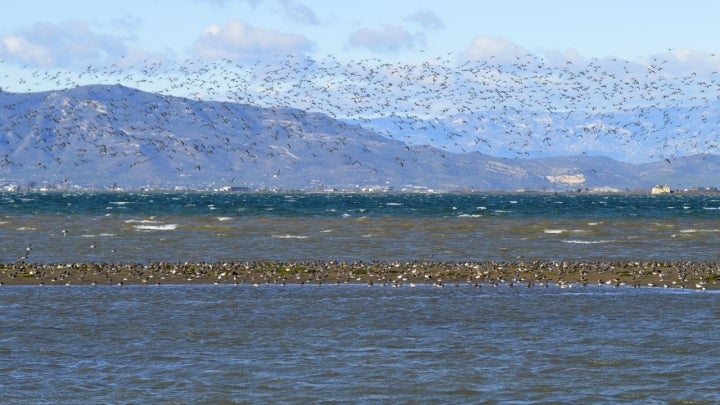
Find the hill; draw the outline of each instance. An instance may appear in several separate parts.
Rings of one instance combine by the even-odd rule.
[[[717,169],[720,162],[717,156],[706,155],[640,165],[619,162],[606,157],[578,156],[534,159],[502,158],[476,152],[460,153],[429,145],[409,144],[359,125],[292,108],[265,108],[239,103],[197,100],[150,93],[119,85],[92,85],[39,93],[0,93],[0,184],[6,188],[111,189],[213,189],[224,188],[316,190],[320,189],[467,190],[561,190],[585,188],[648,189],[657,183],[669,183],[674,187],[718,186]]]

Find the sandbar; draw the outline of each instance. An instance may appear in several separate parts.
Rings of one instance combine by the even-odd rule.
[[[187,262],[113,263],[40,263],[24,262],[0,263],[0,285],[100,285],[237,284],[259,285],[264,284],[364,284],[371,286],[433,285],[437,287],[452,286],[493,287],[582,287],[590,285],[702,289],[720,289],[720,262],[682,262],[642,260],[638,261],[515,261],[509,262],[487,261],[465,262],[413,261],[357,261],[353,262],[333,261],[309,261],[291,262],[269,261],[237,262]]]

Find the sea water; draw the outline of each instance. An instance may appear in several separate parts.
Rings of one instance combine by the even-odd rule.
[[[0,286],[0,403],[653,403],[720,403],[720,296],[714,291],[619,287],[541,288],[448,286],[388,287],[317,285],[53,286]],[[720,199],[714,195],[451,194],[433,195],[146,193],[7,193],[0,195],[0,253],[5,262],[25,256],[34,262],[189,260],[426,260],[607,259],[717,260]]]
[[[250,261],[262,259],[281,260],[452,260],[639,260],[720,261],[717,241],[720,234],[720,194],[677,194],[657,196],[637,194],[579,194],[525,193],[503,194],[468,193],[460,194],[376,194],[188,193],[5,193],[0,195],[0,260],[8,262],[24,257],[30,248],[26,261],[47,262]]]
[[[718,403],[720,399],[720,295],[706,291],[588,287],[584,289],[484,287],[369,287],[358,285],[278,285],[244,286],[187,285],[183,286],[146,286],[0,287],[0,403],[490,403]]]

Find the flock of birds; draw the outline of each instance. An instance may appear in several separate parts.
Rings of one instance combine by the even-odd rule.
[[[718,269],[702,263],[642,261],[630,262],[595,262],[591,263],[530,261],[524,262],[427,262],[423,261],[363,262],[314,261],[292,262],[253,261],[249,262],[215,262],[193,263],[188,262],[108,263],[99,264],[78,262],[61,265],[36,264],[21,262],[0,264],[0,286],[5,280],[12,284],[61,285],[152,285],[197,283],[233,285],[272,285],[283,286],[287,284],[312,285],[365,284],[369,286],[415,287],[419,285],[442,287],[449,285],[479,288],[485,287],[562,288],[597,286],[630,287],[694,288],[699,290],[718,289]]]
[[[669,163],[678,155],[715,152],[720,146],[718,139],[720,80],[716,71],[680,72],[669,59],[655,58],[644,64],[615,59],[582,61],[554,65],[533,55],[517,56],[514,61],[488,59],[457,62],[446,56],[415,63],[394,63],[375,59],[343,61],[331,56],[321,59],[280,56],[275,60],[242,65],[227,59],[206,63],[194,59],[170,63],[150,62],[142,66],[88,66],[80,72],[23,69],[20,79],[7,73],[0,77],[0,94],[65,89],[92,84],[117,84],[161,95],[167,106],[155,102],[145,103],[139,92],[125,92],[120,100],[90,91],[65,100],[46,100],[42,110],[22,110],[22,103],[0,101],[0,168],[22,165],[48,168],[48,161],[14,162],[10,147],[27,146],[32,135],[36,146],[60,163],[81,165],[90,152],[81,147],[70,157],[54,154],[76,140],[90,144],[100,156],[134,155],[132,163],[140,165],[154,158],[143,146],[124,150],[120,144],[148,144],[157,151],[176,156],[212,155],[219,148],[241,148],[243,159],[254,160],[293,155],[293,147],[344,153],[350,165],[362,165],[362,156],[345,147],[344,131],[352,124],[359,124],[414,147],[427,143],[448,151],[524,156],[539,151],[575,150],[581,153],[609,141],[615,147],[650,148],[643,153]],[[341,121],[332,125],[337,133],[316,142],[308,139],[292,139],[294,134],[327,119],[311,123],[307,112],[316,112]],[[192,126],[202,133],[195,140],[170,133],[179,126]],[[367,137],[359,148],[366,154],[381,141]],[[184,98],[182,111],[170,105],[177,96]],[[241,144],[233,137],[232,130],[247,135]],[[405,158],[397,155],[394,163],[404,168]],[[273,168],[273,176],[281,175],[281,169]],[[148,133],[165,135],[161,139]],[[204,170],[199,163],[193,169]]]

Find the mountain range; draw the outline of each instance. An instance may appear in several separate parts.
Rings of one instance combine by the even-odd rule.
[[[46,189],[193,190],[222,189],[247,190],[434,190],[439,191],[462,190],[497,191],[520,190],[648,190],[656,184],[668,184],[673,188],[699,188],[720,186],[720,155],[700,154],[637,164],[618,161],[605,156],[578,155],[540,158],[497,156],[457,144],[458,139],[491,137],[492,124],[480,135],[469,130],[455,128],[457,136],[442,135],[450,126],[479,124],[475,117],[445,121],[440,129],[410,140],[408,133],[396,133],[380,120],[365,122],[332,118],[327,115],[288,107],[266,108],[233,102],[207,101],[146,92],[120,85],[87,85],[61,90],[31,93],[0,92],[0,187],[7,189],[42,188]],[[543,137],[548,149],[561,136],[554,132]],[[424,124],[416,121],[411,127],[416,134]]]

